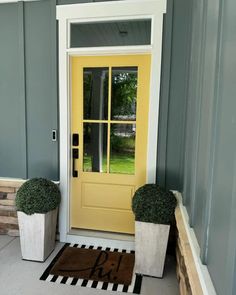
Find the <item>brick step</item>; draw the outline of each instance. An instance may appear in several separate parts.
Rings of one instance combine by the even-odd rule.
[[[5,206],[15,206],[15,200],[5,199],[0,199],[0,205]]]
[[[19,228],[18,225],[12,224],[6,224],[0,223],[0,234],[8,234],[8,232],[13,230],[13,231],[17,230],[18,232]]]
[[[13,193],[17,190],[13,187],[11,187],[3,186],[1,184],[0,188],[0,192],[9,193]]]
[[[5,224],[14,225],[18,225],[18,219],[16,217],[6,216],[0,216],[0,224]]]
[[[6,199],[11,200],[15,200],[16,196],[16,193],[8,193]]]
[[[0,211],[16,211],[16,207],[14,206],[10,206],[0,205]]]
[[[18,237],[19,235],[19,230],[17,229],[9,229],[7,233],[8,235],[14,237]]]
[[[12,210],[1,210],[0,208],[0,216],[4,216],[17,217],[17,212]]]
[[[1,180],[0,183],[0,188],[3,187],[19,188],[25,181],[26,180],[11,181],[13,180],[8,181],[10,180]]]
[[[14,225],[5,226],[7,225],[5,223],[3,226],[0,222],[0,235],[8,235],[14,237],[18,237],[19,235],[19,230],[18,226]]]

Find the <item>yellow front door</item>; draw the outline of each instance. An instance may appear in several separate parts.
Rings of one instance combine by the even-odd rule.
[[[72,228],[87,229],[134,234],[134,218],[131,208],[131,199],[136,189],[146,183],[146,176],[147,138],[149,97],[150,55],[129,55],[125,56],[121,56],[83,57],[71,57],[72,96],[71,111],[71,141],[72,157],[71,166],[72,170],[71,183],[70,222]]]

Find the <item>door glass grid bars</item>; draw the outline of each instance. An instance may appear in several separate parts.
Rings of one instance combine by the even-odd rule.
[[[83,93],[84,97],[83,102],[83,123],[84,137],[83,166],[83,172],[101,172],[110,173],[135,174],[135,152],[136,118],[137,89],[138,81],[138,67],[110,67],[83,68]]]

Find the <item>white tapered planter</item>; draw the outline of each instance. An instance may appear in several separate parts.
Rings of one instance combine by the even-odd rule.
[[[136,221],[135,224],[135,272],[140,274],[162,278],[163,274],[166,252],[168,240],[169,235],[170,225],[156,224]]]
[[[37,213],[30,215],[28,215],[23,212],[19,211],[17,212],[18,218],[20,235],[20,239],[22,258],[28,260],[39,261],[43,262],[51,253],[54,249],[55,245],[55,241],[57,218],[57,214],[58,210],[57,208],[44,214]]]

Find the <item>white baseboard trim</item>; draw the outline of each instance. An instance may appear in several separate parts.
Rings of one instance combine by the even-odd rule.
[[[200,248],[195,234],[193,228],[190,228],[189,223],[189,218],[188,213],[185,206],[183,205],[182,200],[182,196],[180,192],[174,191],[173,191],[178,201],[179,206],[180,210],[183,220],[188,239],[191,249],[195,265],[199,278],[200,282],[203,292],[204,295],[217,295],[207,267],[207,266],[202,264],[200,257]]]

